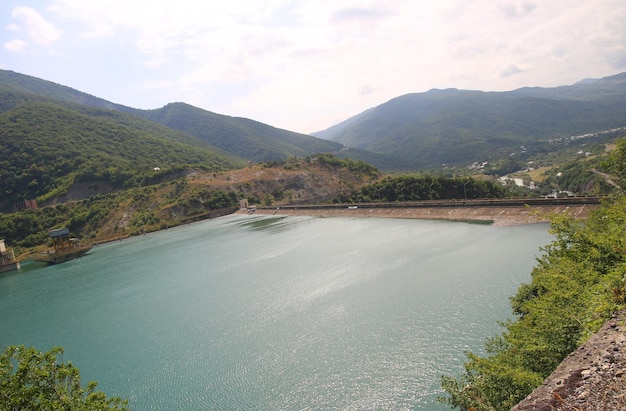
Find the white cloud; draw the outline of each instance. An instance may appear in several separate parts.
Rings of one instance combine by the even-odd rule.
[[[7,51],[17,53],[22,53],[24,52],[27,45],[28,44],[24,41],[19,39],[14,39],[4,44],[4,47]]]
[[[21,33],[37,45],[47,46],[59,40],[61,36],[62,31],[58,29],[33,8],[22,6],[13,8],[12,17],[19,22],[10,24],[9,29]]]
[[[529,2],[524,2],[520,4],[516,4],[515,2],[499,3],[498,7],[504,14],[508,18],[516,18],[523,17],[531,13],[538,7],[534,4]]]
[[[503,68],[500,72],[501,77],[507,77],[521,73],[525,70],[520,67],[516,64],[512,63],[507,66]]]
[[[524,86],[552,86],[572,83],[583,78],[609,75],[626,66],[626,4],[621,0],[457,0],[421,1],[393,0],[237,0],[229,2],[198,2],[194,0],[38,0],[50,4],[45,13],[69,35],[59,41],[61,32],[29,6],[15,8],[13,20],[6,28],[12,33],[3,46],[17,56],[31,43],[54,44],[59,53],[88,53],[99,61],[71,59],[76,72],[67,71],[68,80],[86,73],[99,79],[110,78],[111,84],[96,84],[90,92],[98,94],[97,86],[107,91],[106,99],[143,108],[153,108],[156,101],[185,101],[222,114],[246,116],[281,127],[302,131],[317,130],[402,94],[449,87],[489,90],[507,90]],[[25,5],[36,0],[22,0]]]

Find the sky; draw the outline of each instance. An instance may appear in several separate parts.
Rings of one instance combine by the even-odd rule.
[[[0,68],[52,81],[119,104],[142,109],[159,108],[171,102],[184,102],[216,113],[253,119],[273,126],[302,133],[320,131],[400,95],[442,88],[502,91],[528,86],[550,87],[571,84],[586,78],[601,78],[626,71],[626,1],[620,0],[175,0],[2,0],[0,6]]]

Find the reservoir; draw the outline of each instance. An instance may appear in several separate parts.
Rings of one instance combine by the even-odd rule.
[[[466,351],[482,354],[485,340],[501,331],[496,322],[510,318],[509,298],[522,282],[528,282],[541,248],[552,240],[546,224],[505,227],[440,221],[366,218],[329,218],[232,215],[94,247],[86,256],[54,267],[23,263],[20,271],[0,275],[0,346],[23,344],[43,351],[59,345],[66,351],[62,359],[79,367],[83,384],[96,379],[100,391],[128,399],[131,410],[449,410],[438,402],[441,375],[460,375]]]

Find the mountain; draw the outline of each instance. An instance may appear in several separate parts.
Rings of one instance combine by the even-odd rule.
[[[24,95],[44,97],[57,101],[68,103],[72,103],[86,106],[124,111],[129,108],[105,100],[56,83],[7,70],[0,70],[0,85],[5,91],[8,90]]]
[[[450,89],[442,90],[434,89],[424,93],[407,94],[396,98],[313,135],[341,143],[345,145],[378,153],[413,160],[422,168],[439,166],[443,164],[463,165],[492,158],[504,158],[519,150],[520,146],[529,146],[546,143],[550,139],[566,136],[577,135],[626,126],[626,73],[595,80],[585,80],[573,85],[551,88],[524,88],[507,92],[490,92]]]
[[[282,160],[288,157],[304,157],[319,153],[331,153],[339,157],[365,161],[383,170],[415,170],[415,163],[409,160],[372,152],[356,148],[348,148],[341,144],[324,139],[280,129],[249,119],[216,114],[184,103],[171,103],[162,108],[153,110],[132,110],[134,114],[201,139],[227,152],[251,161],[260,162]]]
[[[323,152],[332,153],[339,157],[366,161],[386,169],[412,169],[412,163],[387,156],[356,149],[346,149],[342,144],[280,129],[252,120],[216,114],[182,103],[173,103],[156,110],[140,110],[113,103],[68,87],[10,71],[0,70],[0,197],[0,210],[10,210],[15,203],[34,198],[45,204],[75,200],[88,196],[171,179],[192,168],[220,171],[243,167],[247,161],[260,162],[285,159],[289,157],[307,157]]]
[[[228,116],[214,113],[183,103],[171,103],[159,109],[149,110],[137,110],[132,113],[144,118],[199,138],[225,151],[243,158],[259,162],[281,159],[297,156],[303,157],[317,152],[338,152],[343,148],[341,144],[277,128],[249,119]]]
[[[364,160],[384,169],[410,169],[415,167],[413,163],[384,155],[372,153],[357,149],[347,150],[341,144],[311,136],[280,129],[249,119],[218,114],[183,103],[171,103],[161,108],[148,110],[136,109],[111,102],[59,84],[6,70],[0,70],[0,86],[4,90],[22,96],[45,98],[60,102],[79,105],[124,113],[142,118],[204,141],[212,147],[246,161],[260,162],[283,159],[295,156],[304,157],[321,152],[330,152],[340,157]]]
[[[0,210],[8,210],[15,202],[35,198],[43,202],[65,195],[77,185],[85,184],[91,187],[90,193],[95,194],[164,180],[178,174],[185,168],[196,167],[218,171],[231,169],[243,166],[243,161],[216,148],[204,141],[171,129],[122,112],[62,102],[27,93],[21,93],[0,84]]]
[[[134,115],[198,138],[224,151],[244,159],[258,162],[281,159],[292,156],[304,156],[320,152],[339,152],[343,146],[337,143],[277,128],[252,120],[217,114],[183,103],[172,103],[158,109],[148,110],[137,109],[110,102],[62,85],[9,71],[0,70],[0,84],[10,87],[17,91],[35,96],[46,97],[54,100],[93,107],[118,111]]]

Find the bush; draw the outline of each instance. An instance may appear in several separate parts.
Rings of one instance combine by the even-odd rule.
[[[78,411],[127,410],[127,402],[117,397],[107,398],[105,394],[95,390],[97,382],[89,382],[86,388],[81,387],[79,370],[70,363],[59,362],[57,356],[63,354],[63,348],[57,347],[45,353],[21,345],[7,347],[0,357],[0,410],[74,410]]]

